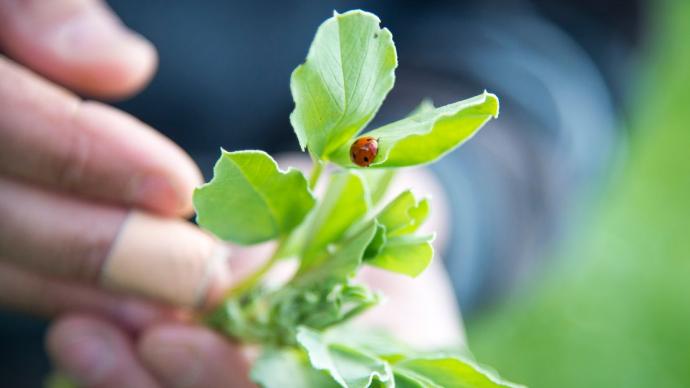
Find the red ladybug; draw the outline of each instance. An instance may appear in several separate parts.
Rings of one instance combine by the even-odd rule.
[[[378,151],[378,140],[370,136],[364,136],[354,141],[350,149],[350,156],[353,163],[361,167],[368,167],[373,162],[377,155]]]

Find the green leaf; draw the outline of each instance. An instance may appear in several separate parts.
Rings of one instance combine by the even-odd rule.
[[[410,376],[403,371],[394,371],[394,379],[396,384],[396,388],[442,388],[438,386],[427,380],[414,375]]]
[[[355,221],[367,211],[362,209],[362,204],[370,204],[372,208],[382,199],[395,174],[395,169],[371,169],[369,170],[360,170],[356,172],[363,180],[363,187],[366,198],[362,200],[360,191],[357,184],[353,182],[350,188],[335,185],[335,183],[331,185],[334,192],[331,198],[338,198],[337,190],[344,190],[349,192],[342,193],[354,201],[345,204],[341,208],[353,205],[350,209],[356,211],[347,218]],[[317,244],[312,235],[312,231],[321,229],[315,223],[328,222],[328,213],[322,204],[319,210],[310,214],[305,221],[296,229],[290,235],[277,254],[281,258],[285,257],[296,256],[306,250],[305,246],[311,239],[310,248],[311,252],[305,255],[308,262],[313,255],[324,249],[324,243]],[[343,223],[338,227],[339,231],[330,237],[324,238],[324,240],[334,242],[343,229],[357,229],[357,225],[347,225]],[[335,217],[337,211],[330,211],[330,217]],[[315,220],[315,213],[319,213],[320,221]],[[348,179],[357,179],[352,177]]]
[[[376,231],[371,241],[367,247],[364,254],[363,259],[364,261],[372,259],[378,255],[381,252],[387,241],[387,234],[386,227],[376,221],[371,223],[376,226]]]
[[[356,234],[339,243],[339,245],[333,253],[325,253],[325,257],[317,261],[319,265],[315,266],[300,268],[295,278],[295,282],[314,281],[323,281],[330,278],[336,278],[342,280],[353,276],[356,269],[361,265],[363,256],[367,248],[375,237],[377,230],[377,225],[372,223]]]
[[[397,66],[396,50],[389,30],[379,28],[380,21],[376,15],[359,10],[340,14],[336,13],[319,27],[304,64],[298,66],[292,74],[290,86],[295,104],[290,120],[303,150],[307,147],[311,154],[321,159],[328,159],[330,153],[344,144],[365,126],[375,115],[394,83],[394,71]]]
[[[308,309],[304,307],[304,303],[299,307],[302,318],[293,327],[302,325],[316,329],[325,329],[346,321],[358,315],[368,309],[376,305],[380,302],[380,295],[372,292],[367,286],[359,284],[354,284],[351,280],[336,283],[329,289],[322,287],[319,293],[315,294],[319,299],[314,298],[319,303],[312,303],[312,308]]]
[[[408,358],[410,354],[416,354],[413,348],[402,342],[389,331],[383,328],[367,326],[365,330],[353,324],[354,325],[340,325],[329,329],[326,333],[327,337],[331,339],[331,342],[336,342],[365,351],[378,357],[387,362],[396,362]]]
[[[433,257],[433,248],[431,243],[433,240],[433,236],[412,236],[406,235],[389,238],[377,256],[366,261],[366,263],[380,268],[410,276],[415,277],[422,273],[429,265]]]
[[[429,98],[424,98],[419,104],[419,105],[412,110],[408,115],[407,117],[409,117],[422,113],[433,111],[435,107],[432,100]]]
[[[222,149],[222,154],[214,168],[214,176],[211,181],[197,188],[194,192],[193,201],[197,214],[197,222],[201,227],[210,231],[222,239],[241,244],[251,244],[269,240],[278,236],[285,236],[302,221],[316,201],[307,186],[307,181],[301,172],[293,169],[281,171],[271,156],[262,151],[248,151],[228,152]]]
[[[303,252],[300,268],[301,273],[318,264],[319,258],[323,258],[329,244],[336,242],[344,235],[347,230],[367,212],[369,206],[364,184],[361,177],[357,173],[350,171],[344,171],[332,175],[328,188],[321,202],[310,221],[308,234],[309,238]]]
[[[396,383],[401,382],[400,386],[409,387],[418,387],[471,388],[517,388],[522,386],[511,383],[501,379],[472,362],[455,357],[421,357],[402,361],[393,365],[396,376]]]
[[[332,252],[325,252],[326,257],[319,259],[319,264],[295,275],[288,283],[277,289],[256,288],[235,298],[227,299],[207,320],[210,325],[236,338],[240,338],[246,342],[255,342],[264,344],[287,345],[295,344],[296,329],[302,325],[318,329],[324,329],[348,320],[380,302],[380,296],[363,285],[355,284],[350,280],[362,262],[362,257],[366,248],[370,243],[376,232],[376,224],[371,224],[359,232],[339,242]]]
[[[379,295],[373,293],[365,286],[354,284],[350,281],[362,263],[364,252],[376,234],[377,228],[375,224],[370,224],[354,235],[340,242],[332,253],[325,252],[325,257],[318,260],[318,265],[311,267],[307,270],[300,269],[287,286],[293,288],[299,293],[304,293],[306,289],[313,297],[285,304],[284,316],[293,316],[296,311],[299,316],[298,320],[290,318],[293,326],[300,324],[315,328],[322,329],[349,319],[359,314],[365,310],[379,303],[380,299]]]
[[[493,94],[485,92],[478,96],[431,110],[422,109],[417,113],[409,117],[376,129],[365,134],[378,139],[378,154],[370,167],[400,167],[425,164],[433,162],[462,144],[469,139],[489,120],[498,116],[499,110],[499,102],[497,97]],[[358,167],[349,160],[349,143],[340,147],[332,156],[333,161],[343,166],[350,167]]]
[[[412,221],[406,226],[391,232],[390,236],[395,236],[407,234],[415,232],[426,220],[428,218],[430,211],[430,202],[428,198],[423,198],[414,207],[409,208],[408,213]]]
[[[400,194],[383,208],[371,223],[377,225],[377,231],[365,252],[364,259],[367,263],[387,270],[404,274],[414,277],[420,274],[429,264],[433,256],[433,250],[431,243],[433,236],[410,236],[426,219],[430,211],[428,199],[417,201],[412,192],[408,190]]]
[[[298,343],[305,349],[312,365],[315,369],[327,371],[342,387],[351,388],[367,388],[377,379],[384,386],[394,387],[393,377],[388,363],[364,352],[339,344],[328,343],[321,333],[301,326],[298,331],[297,338]]]
[[[427,198],[423,199],[418,202],[413,194],[409,189],[400,194],[394,199],[381,211],[377,217],[378,222],[385,226],[389,237],[412,233],[420,227],[428,216],[430,209]]]
[[[328,328],[346,321],[379,303],[381,297],[364,285],[354,284],[351,280],[337,281],[330,277],[320,282],[302,282],[298,284],[290,284],[274,290],[261,290],[252,294],[226,300],[205,320],[209,325],[233,338],[241,339],[245,343],[255,343],[263,345],[288,346],[296,346],[296,336],[298,327],[305,326],[320,330]]]
[[[293,342],[298,327],[304,326],[316,329],[325,329],[331,326],[344,322],[378,303],[380,299],[378,295],[371,292],[366,286],[355,284],[348,280],[338,282],[331,279],[325,279],[322,283],[311,282],[298,285],[291,285],[283,292],[278,293],[272,308],[274,315],[271,320],[279,325],[280,331],[293,338],[282,339],[288,343]]]
[[[329,374],[312,368],[306,355],[303,351],[299,350],[286,349],[282,350],[274,349],[266,349],[254,363],[252,367],[250,376],[253,381],[265,388],[334,388],[340,386],[330,376]]]

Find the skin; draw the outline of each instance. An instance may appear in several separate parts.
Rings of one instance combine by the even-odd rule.
[[[152,44],[126,28],[102,2],[91,0],[0,0],[0,69],[0,307],[52,319],[52,324],[46,338],[46,348],[56,367],[84,387],[151,387],[174,386],[194,387],[251,386],[246,377],[252,354],[213,332],[188,322],[189,313],[176,308],[100,290],[95,280],[128,211],[138,209],[170,217],[190,216],[192,189],[202,181],[200,173],[188,155],[168,139],[131,116],[102,103],[83,100],[74,93],[106,99],[124,98],[142,89],[155,71],[158,59]],[[390,302],[363,320],[372,324],[387,326],[410,341],[429,345],[461,340],[459,319],[441,263],[434,265],[419,281],[407,284],[398,277],[373,270],[366,271],[361,277],[388,295]],[[236,276],[264,257],[265,246],[254,249],[237,249],[230,261]],[[442,193],[429,175],[402,179],[401,184],[410,183],[434,195],[435,205],[443,207]],[[445,240],[446,222],[436,216],[428,227],[441,231],[438,241]],[[426,317],[412,326],[404,324],[409,316]]]

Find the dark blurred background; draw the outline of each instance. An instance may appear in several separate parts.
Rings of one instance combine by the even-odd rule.
[[[688,181],[686,150],[690,151],[690,136],[681,133],[684,109],[666,101],[689,103],[684,44],[690,33],[690,12],[684,2],[596,1],[424,1],[330,2],[136,1],[109,1],[126,24],[152,41],[159,51],[160,67],[150,86],[135,98],[116,104],[170,137],[193,155],[208,177],[220,146],[229,150],[259,148],[274,152],[299,149],[287,118],[293,107],[289,89],[290,72],[303,60],[317,26],[335,11],[360,8],[376,13],[393,33],[399,55],[396,85],[372,125],[402,117],[427,96],[440,105],[473,96],[486,89],[501,97],[501,116],[464,147],[432,167],[453,200],[453,237],[444,257],[468,326],[470,344],[478,359],[496,367],[506,377],[535,387],[690,386],[690,368],[686,368],[690,345],[690,316],[684,303],[690,287],[683,287],[690,251],[671,238],[685,232],[689,187],[671,185]],[[4,313],[0,318],[0,386],[37,386],[50,368],[41,348],[45,323]],[[677,257],[677,268],[663,263],[661,255]],[[655,261],[663,271],[649,271],[646,260]],[[670,219],[655,219],[662,212],[665,205]],[[654,139],[668,133],[667,144]]]

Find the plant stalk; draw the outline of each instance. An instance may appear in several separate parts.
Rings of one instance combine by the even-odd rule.
[[[314,163],[313,161],[314,166],[311,172],[309,180],[309,189],[314,190],[326,164],[325,162],[318,160],[314,160]]]
[[[273,253],[270,258],[255,271],[243,279],[237,284],[226,291],[222,299],[227,299],[234,296],[239,295],[255,286],[263,277],[280,259],[280,253],[287,238],[282,238],[278,243]]]

